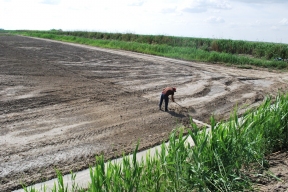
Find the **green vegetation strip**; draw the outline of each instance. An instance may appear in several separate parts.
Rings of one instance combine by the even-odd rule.
[[[256,175],[260,177],[263,171],[267,169],[268,164],[264,156],[287,147],[288,137],[288,95],[280,95],[273,101],[269,96],[256,111],[248,111],[240,119],[235,111],[228,122],[218,122],[217,124],[212,116],[211,121],[211,131],[201,131],[195,124],[191,123],[193,128],[185,137],[180,130],[173,131],[170,136],[169,145],[162,144],[161,150],[154,156],[147,155],[145,159],[140,162],[136,160],[136,154],[138,147],[134,150],[132,161],[125,155],[121,164],[113,164],[109,162],[105,165],[103,156],[97,157],[95,166],[90,168],[90,176],[91,180],[88,188],[84,189],[79,187],[74,183],[70,188],[72,187],[71,191],[108,192],[113,191],[202,191],[245,191],[252,190],[253,183],[250,178]],[[57,170],[58,180],[51,191],[68,191],[68,186],[64,186],[63,177],[61,173]],[[195,144],[193,147],[184,142],[188,136],[192,137]],[[26,192],[34,192],[36,188],[24,188]],[[76,175],[72,173],[72,180],[75,180]]]
[[[53,30],[51,31],[10,31],[10,33],[36,37],[83,44],[106,48],[119,49],[173,58],[191,61],[199,61],[215,63],[222,63],[230,65],[236,65],[245,68],[251,68],[251,66],[280,69],[286,69],[288,65],[288,44],[263,43],[259,42],[237,41],[216,39],[187,38],[183,37],[159,36],[130,34],[110,33],[84,32],[66,32]]]

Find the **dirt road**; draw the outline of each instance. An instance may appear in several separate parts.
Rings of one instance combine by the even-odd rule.
[[[29,183],[41,181],[54,177],[56,168],[65,173],[84,169],[95,163],[95,155],[104,154],[107,160],[131,151],[139,139],[141,149],[148,148],[167,140],[170,131],[178,126],[188,122],[188,114],[204,122],[209,122],[209,118],[213,114],[220,119],[227,118],[235,105],[255,106],[259,104],[267,94],[277,94],[278,90],[287,90],[288,77],[286,73],[278,73],[261,70],[241,69],[209,64],[189,62],[123,51],[109,50],[86,46],[15,36],[1,36],[0,37],[0,168],[0,191],[9,191],[14,189],[21,188],[21,182]],[[174,103],[170,103],[168,113],[158,110],[159,95],[164,86],[177,86],[175,97],[180,106],[188,107],[188,111]]]

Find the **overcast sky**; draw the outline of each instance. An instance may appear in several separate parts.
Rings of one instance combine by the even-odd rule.
[[[43,30],[57,29],[68,30],[73,30],[128,33],[193,37],[225,39],[232,39],[284,43],[288,43],[288,0],[180,0],[0,0],[0,28],[13,30],[20,29]]]

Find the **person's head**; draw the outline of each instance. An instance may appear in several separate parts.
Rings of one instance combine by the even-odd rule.
[[[173,86],[173,91],[176,92],[176,88],[174,87]]]

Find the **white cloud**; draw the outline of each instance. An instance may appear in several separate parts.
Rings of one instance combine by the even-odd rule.
[[[260,27],[266,25],[265,23],[261,22],[258,20],[254,21],[255,22],[251,21],[253,22],[248,22],[247,25],[251,27]]]
[[[179,6],[179,9],[184,12],[195,13],[199,13],[208,11],[210,9],[231,9],[231,5],[226,1],[216,0],[193,0],[191,1],[187,1],[183,3],[183,4]]]
[[[144,3],[144,1],[140,0],[131,0],[129,1],[128,2],[128,6],[142,6]]]
[[[161,11],[161,13],[175,13],[177,11],[177,7],[165,7],[167,8],[162,8]]]
[[[220,23],[224,23],[225,21],[222,17],[218,17],[213,16],[209,17],[209,18],[205,20],[205,22],[215,24]]]
[[[230,0],[235,2],[250,3],[261,4],[266,3],[270,4],[279,3],[287,3],[287,0]]]
[[[61,0],[42,0],[41,3],[46,4],[53,4],[51,5],[59,4]]]
[[[185,5],[180,8],[181,11],[186,12],[193,13],[197,13],[206,12],[208,10],[208,6],[204,4],[206,3],[202,2],[203,3],[196,2],[192,2],[189,4]]]
[[[211,8],[218,9],[231,9],[232,8],[230,4],[226,1],[211,1],[213,2]]]
[[[282,25],[286,25],[285,26],[287,25],[288,27],[288,19],[287,18],[283,18],[279,23]]]
[[[239,23],[231,22],[230,24],[229,22],[229,27],[230,29],[239,27]]]

